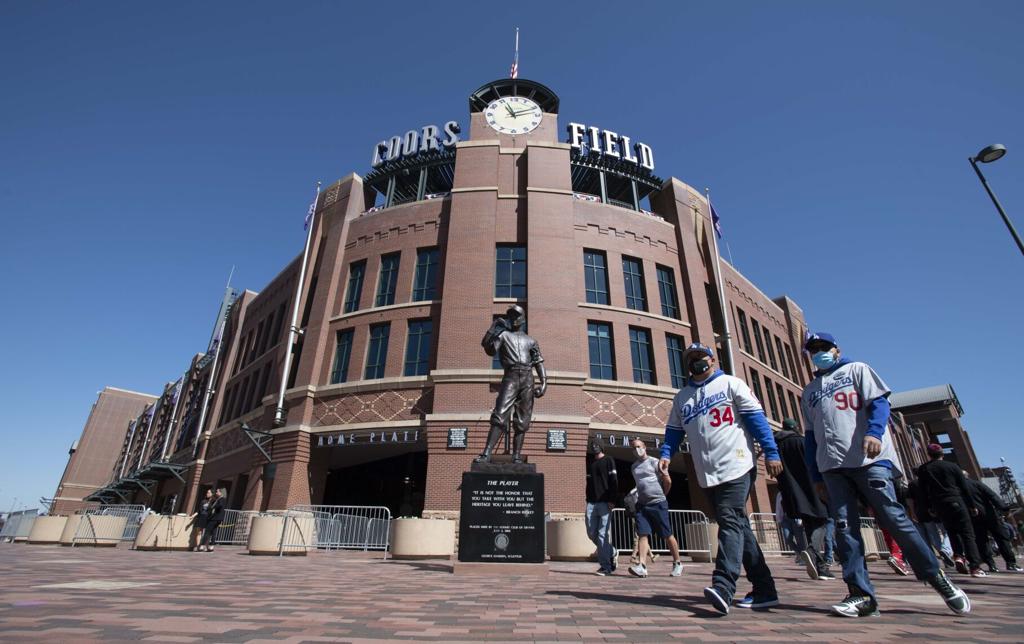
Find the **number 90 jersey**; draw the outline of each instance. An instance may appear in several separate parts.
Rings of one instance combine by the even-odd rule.
[[[746,473],[754,466],[753,437],[741,427],[740,413],[762,412],[762,407],[745,382],[733,376],[721,374],[698,386],[687,384],[676,394],[666,428],[685,431],[699,486],[706,488],[733,480]]]
[[[873,459],[867,458],[863,451],[863,442],[868,428],[869,404],[874,399],[888,395],[890,390],[878,375],[865,363],[850,361],[842,364],[832,371],[816,377],[804,388],[800,402],[804,417],[809,426],[808,431],[813,431],[817,447],[816,460],[819,471],[823,472],[838,468],[861,467],[880,460],[888,460],[899,468],[899,461],[888,427],[882,437],[882,450],[879,456]]]

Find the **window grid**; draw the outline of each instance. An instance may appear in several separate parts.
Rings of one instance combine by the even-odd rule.
[[[764,378],[766,391],[772,419],[778,421],[780,420],[778,410],[773,384],[769,378]]]
[[[439,252],[437,248],[418,249],[413,289],[412,301],[423,301],[436,299],[436,287],[439,258]]]
[[[629,332],[634,382],[645,384],[656,384],[653,368],[653,358],[651,350],[651,342],[649,330],[634,327],[630,327]]]
[[[791,378],[790,373],[784,357],[784,352],[781,340],[777,335],[774,338],[776,350],[782,373],[788,378]]]
[[[390,328],[390,323],[384,323],[370,326],[370,340],[364,379],[375,379],[384,377]]]
[[[753,354],[753,350],[748,329],[746,316],[743,310],[738,307],[736,307],[744,350],[749,354]]]
[[[610,325],[606,323],[588,322],[588,336],[590,371],[591,378],[613,380],[615,376],[614,353],[613,342]]]
[[[787,394],[789,399],[790,405],[792,412],[792,416],[797,422],[802,424],[801,412],[798,403],[797,399],[792,392],[787,390]]]
[[[783,386],[779,383],[776,383],[776,387],[779,405],[782,417],[782,419],[789,417],[789,413],[787,409]]]
[[[344,305],[344,313],[350,313],[358,310],[362,292],[364,280],[366,264],[366,260],[350,263],[349,274],[349,278],[346,291],[346,297]]]
[[[353,328],[337,332],[336,353],[331,375],[331,384],[347,382],[347,377],[354,333]]]
[[[525,246],[517,245],[499,245],[496,250],[495,293],[495,297],[512,298],[522,299],[526,297],[527,261]]]
[[[610,303],[608,290],[607,265],[605,253],[598,251],[584,250],[585,300],[589,303],[608,305]]]
[[[751,318],[753,333],[756,346],[758,359],[763,363],[766,363],[762,337],[761,332],[761,328],[756,319]]]
[[[764,399],[762,387],[760,381],[760,377],[756,369],[750,368],[750,383],[756,397],[762,406],[763,409],[765,399]]]
[[[397,252],[389,255],[382,256],[381,261],[378,289],[375,306],[386,306],[394,304],[397,282],[400,256]]]
[[[404,369],[404,376],[426,375],[429,371],[429,363],[432,335],[432,320],[409,320],[408,339],[406,350]]]
[[[789,343],[785,343],[784,347],[787,361],[789,365],[791,373],[791,379],[799,384],[801,381],[793,356],[793,352]]]
[[[679,319],[680,315],[677,295],[674,278],[674,272],[671,268],[659,265],[656,265],[656,272],[663,316]]]
[[[683,363],[683,355],[685,346],[685,338],[672,334],[666,334],[666,341],[671,383],[672,388],[681,388],[685,385],[687,377],[685,367]]]
[[[767,327],[763,327],[763,331],[766,345],[767,345],[767,352],[769,359],[769,363],[773,370],[778,371],[778,366],[776,361],[774,349],[772,345],[772,336]]]
[[[642,261],[631,257],[623,256],[622,260],[626,301],[627,308],[646,311],[647,310]]]

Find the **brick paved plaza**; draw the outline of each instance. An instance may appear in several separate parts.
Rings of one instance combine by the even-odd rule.
[[[953,576],[971,595],[975,611],[960,618],[947,611],[931,590],[909,578],[896,577],[884,564],[871,564],[882,607],[882,617],[853,620],[829,616],[825,604],[843,597],[842,581],[810,581],[791,559],[771,558],[783,606],[763,613],[736,609],[723,618],[708,609],[700,593],[711,571],[711,564],[687,564],[683,578],[670,578],[668,561],[660,558],[646,581],[621,574],[604,579],[591,574],[596,566],[590,563],[552,563],[550,576],[507,579],[452,576],[443,561],[386,562],[357,553],[336,553],[288,558],[247,556],[240,549],[222,548],[213,553],[158,553],[127,550],[0,544],[0,642],[44,641],[101,642],[134,640],[170,642],[294,642],[400,640],[465,641],[492,640],[539,641],[563,640],[614,641],[725,640],[886,641],[900,639],[1003,642],[1024,641],[1024,620],[1019,611],[1024,593],[1024,575],[1003,574],[979,580]]]

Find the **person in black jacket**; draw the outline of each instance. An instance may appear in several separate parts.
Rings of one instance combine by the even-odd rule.
[[[202,542],[200,544],[200,551],[212,552],[214,549],[214,536],[225,515],[224,489],[218,488],[210,500],[208,513],[209,515],[203,534]]]
[[[930,461],[920,466],[917,472],[921,487],[930,504],[930,512],[941,520],[949,535],[955,556],[954,560],[960,573],[969,573],[974,577],[985,577],[986,573],[981,568],[981,560],[973,528],[971,517],[979,513],[979,509],[975,506],[965,479],[960,468],[952,462],[943,460],[943,451],[940,445],[933,443],[927,447]]]
[[[982,482],[973,480],[967,479],[968,488],[971,493],[973,503],[981,511],[972,519],[973,526],[982,560],[987,564],[991,572],[998,572],[989,539],[994,539],[1001,555],[1007,565],[1007,571],[1018,572],[1022,570],[1017,564],[1016,558],[1012,546],[1002,525],[1001,515],[1009,509],[997,493]],[[968,473],[964,472],[965,478]]]
[[[210,517],[209,509],[214,497],[212,490],[207,490],[204,497],[200,502],[192,523],[193,532],[190,538],[190,551],[202,551],[202,539]]]
[[[773,433],[783,464],[783,472],[777,479],[782,500],[783,509],[788,517],[801,520],[806,539],[807,548],[798,554],[798,559],[804,564],[810,579],[834,579],[829,566],[815,544],[824,544],[828,514],[828,509],[815,492],[806,467],[804,437],[796,431],[798,426],[796,420],[787,418],[783,422],[783,430]]]
[[[594,459],[590,465],[587,480],[585,521],[588,535],[597,548],[599,567],[595,574],[603,576],[612,574],[616,570],[615,551],[609,536],[611,511],[618,488],[617,472],[614,459],[607,457],[598,441],[594,440],[589,447]]]

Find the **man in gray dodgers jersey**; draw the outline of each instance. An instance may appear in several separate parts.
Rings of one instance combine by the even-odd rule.
[[[817,370],[814,378],[805,388],[801,396],[801,409],[809,427],[805,433],[805,454],[809,472],[820,496],[828,501],[836,526],[836,540],[849,595],[831,609],[838,615],[849,617],[878,616],[876,595],[868,575],[860,527],[859,498],[872,508],[881,527],[888,531],[899,545],[918,579],[931,585],[955,614],[969,613],[971,606],[968,596],[948,580],[933,553],[896,499],[893,481],[893,469],[900,469],[900,464],[888,427],[890,389],[867,364],[842,358],[836,339],[827,332],[808,335],[804,346]]]

